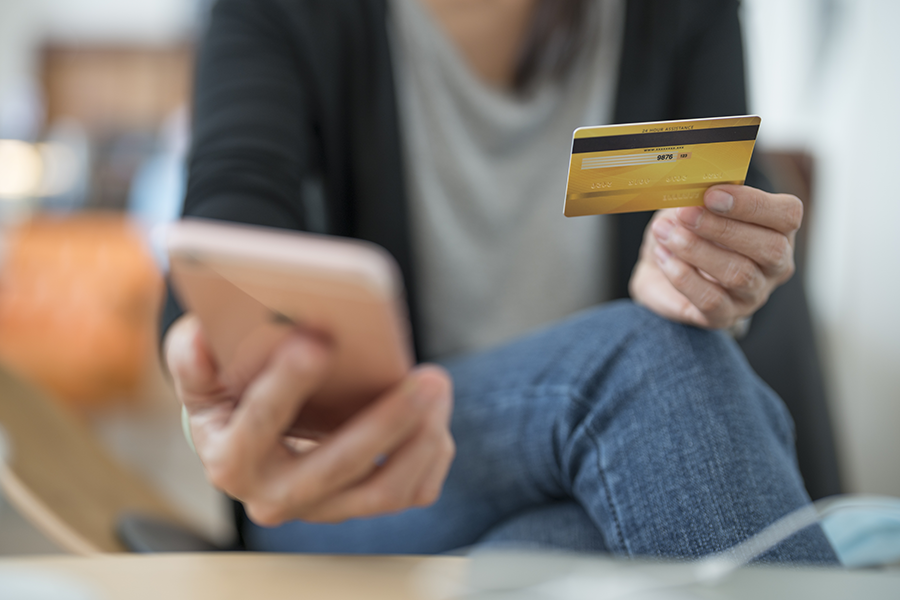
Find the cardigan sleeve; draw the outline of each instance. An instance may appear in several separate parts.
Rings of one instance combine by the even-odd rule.
[[[220,0],[213,8],[207,30],[197,56],[193,108],[193,138],[189,164],[189,177],[182,215],[232,221],[265,226],[307,229],[308,200],[304,193],[315,170],[314,129],[309,113],[310,95],[303,85],[305,66],[295,49],[291,32],[282,24],[286,22],[279,3],[262,0]],[[170,286],[161,320],[161,338],[183,312]]]
[[[189,165],[189,178],[183,215],[242,221],[247,223],[280,227],[305,228],[305,213],[301,192],[305,179],[310,173],[314,156],[308,94],[303,85],[301,58],[295,51],[290,31],[283,27],[279,4],[265,1],[221,0],[213,9],[207,33],[198,55],[195,80],[193,115],[193,142]]]

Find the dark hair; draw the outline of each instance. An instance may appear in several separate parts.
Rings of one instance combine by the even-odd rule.
[[[540,78],[547,77],[558,79],[564,77],[576,61],[586,45],[589,34],[586,25],[589,0],[537,0],[532,21],[513,77],[513,89],[520,93],[525,92]]]

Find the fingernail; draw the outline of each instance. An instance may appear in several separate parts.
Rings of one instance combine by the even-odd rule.
[[[692,228],[696,229],[699,225],[703,215],[703,209],[699,207],[685,207],[677,209],[677,216],[684,224]]]
[[[672,254],[666,249],[661,246],[657,245],[654,249],[654,253],[656,257],[657,261],[660,265],[665,265],[668,261]]]
[[[663,218],[654,222],[652,229],[657,238],[664,241],[668,239],[674,225],[670,220]]]
[[[686,235],[687,231],[685,228],[677,228],[672,233],[666,245],[668,250],[675,250],[687,248],[689,241]]]
[[[718,213],[727,213],[733,208],[734,200],[733,196],[719,189],[715,189],[707,192],[705,199],[705,205],[711,210]]]
[[[429,376],[421,377],[421,376],[416,379],[412,393],[415,404],[428,404],[435,400],[441,393],[441,384],[433,377]]]
[[[314,370],[320,368],[324,362],[326,355],[326,350],[321,343],[314,338],[304,335],[294,334],[285,339],[283,345],[284,351],[288,352],[297,367],[305,369]]]

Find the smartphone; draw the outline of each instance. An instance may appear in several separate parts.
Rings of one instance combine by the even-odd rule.
[[[275,347],[295,330],[302,330],[324,338],[331,345],[333,361],[322,385],[304,405],[288,435],[316,439],[333,431],[369,402],[402,380],[413,364],[411,335],[400,271],[390,254],[379,246],[357,240],[200,219],[187,219],[172,224],[167,231],[167,247],[170,263],[170,276],[176,296],[185,308],[198,317],[228,392],[238,397],[263,368]]]

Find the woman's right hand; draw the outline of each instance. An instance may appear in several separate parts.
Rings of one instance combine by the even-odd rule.
[[[164,354],[179,397],[187,410],[194,444],[211,484],[244,503],[248,516],[259,525],[273,526],[295,518],[315,522],[336,522],[430,505],[437,500],[456,450],[448,427],[452,408],[452,384],[447,372],[435,365],[416,367],[401,383],[378,398],[312,449],[301,453],[284,436],[309,395],[319,387],[330,360],[329,348],[321,342],[298,331],[276,348],[264,367],[238,398],[230,396],[220,379],[197,317],[186,315],[173,325],[166,338]]]

